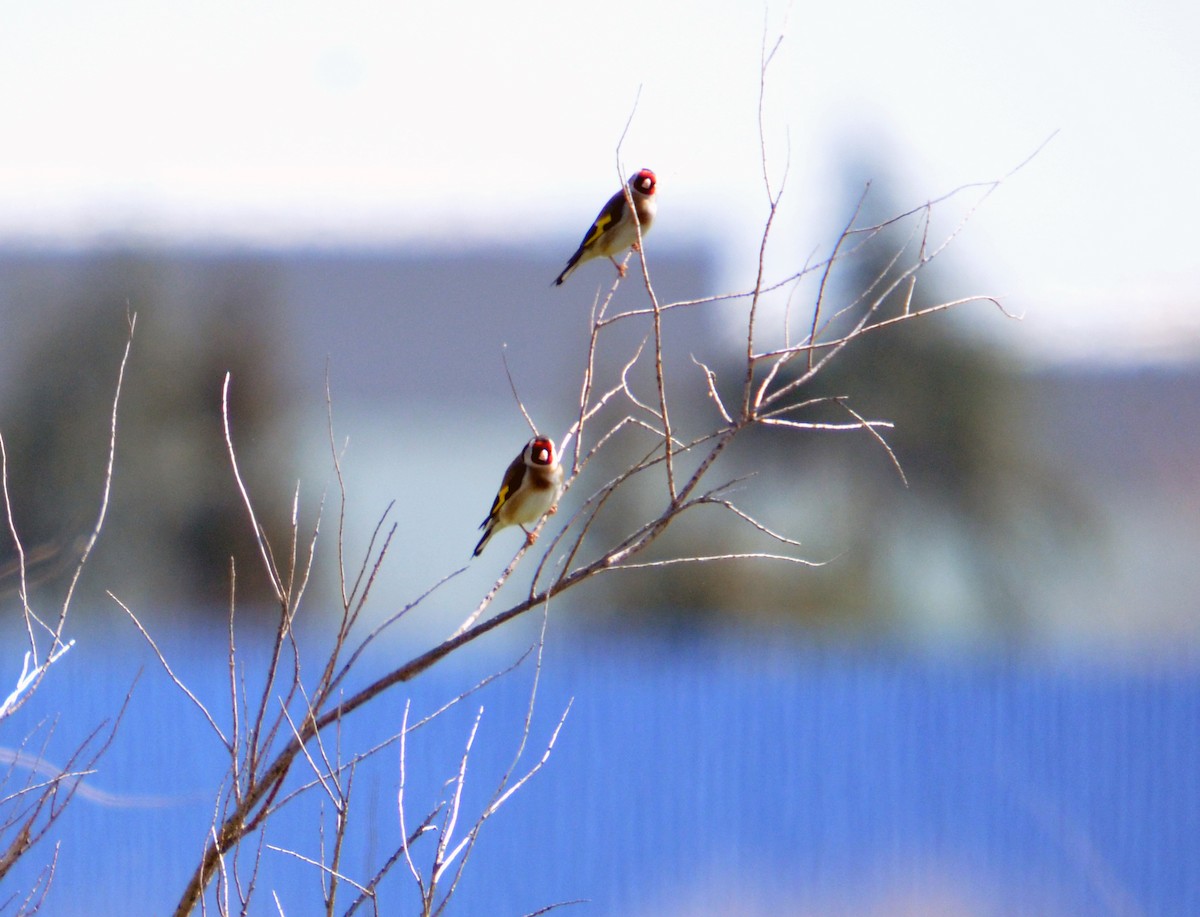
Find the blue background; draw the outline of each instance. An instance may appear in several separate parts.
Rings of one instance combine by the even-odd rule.
[[[448,913],[521,915],[556,901],[586,899],[589,903],[563,911],[600,915],[757,913],[1190,914],[1200,913],[1200,793],[1196,782],[1200,681],[1188,660],[1150,666],[1012,651],[952,654],[811,644],[779,631],[614,639],[557,630],[552,618],[524,770],[540,756],[560,714],[575,699],[549,763],[485,825]],[[109,806],[77,798],[54,831],[63,842],[48,914],[166,913],[171,909],[200,851],[224,762],[213,734],[148,654],[117,627],[105,638],[87,637],[62,660],[7,734],[33,730],[43,709],[62,709],[47,757],[61,759],[88,726],[110,716],[141,667],[128,716],[90,784],[130,804]],[[483,806],[517,750],[534,671],[529,661],[408,738],[408,825],[427,812],[456,768],[478,707],[485,708],[468,767],[459,835]],[[378,700],[343,725],[343,747],[358,748],[398,731],[408,699],[413,721],[516,657],[494,647],[446,663]],[[393,746],[356,774],[351,817],[356,828],[342,871],[361,882],[397,843],[398,752]],[[221,639],[194,632],[165,646],[180,674],[226,728],[228,677]],[[272,889],[289,915],[320,913],[317,870],[267,849],[253,913],[273,912]],[[280,811],[267,842],[317,857],[316,795]],[[383,913],[417,913],[412,877],[401,863],[382,891]],[[367,662],[373,672],[413,649],[394,645]],[[18,867],[27,871],[49,859],[44,845]],[[432,844],[413,847],[426,874]],[[301,760],[292,781],[309,775]]]

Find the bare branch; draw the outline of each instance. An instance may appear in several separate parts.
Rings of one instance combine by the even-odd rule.
[[[885,450],[905,487],[909,486],[908,481],[900,462],[891,447],[876,428],[884,425],[877,422],[869,422],[847,404],[845,399],[838,399],[839,405],[859,422],[862,428],[868,432]],[[887,424],[888,428],[893,425]]]
[[[810,567],[821,567],[826,563],[777,554],[760,552],[735,552],[715,555],[682,557],[636,563],[623,563],[606,567],[606,571],[623,571],[660,568],[685,564],[700,564],[721,561],[761,559],[785,562]]]
[[[526,917],[539,917],[559,908],[580,904],[590,903],[588,899],[576,899],[555,903],[543,907],[524,916]]]
[[[705,364],[692,355],[692,360],[695,365],[701,369],[705,376],[709,397],[716,406],[723,420],[729,425],[734,423],[716,389],[715,383],[716,377],[714,372]]]
[[[174,672],[166,658],[153,638],[134,613],[122,600],[109,591],[108,595],[126,614],[150,647],[161,665],[174,685],[192,702],[205,718],[223,746],[232,750],[233,745],[217,724],[205,705],[183,682]]]
[[[507,344],[502,342],[501,349],[502,361],[507,379],[515,401],[520,411],[531,431],[534,436],[538,435],[539,431],[527,411],[523,402],[518,393],[507,358]]]
[[[38,644],[33,628],[34,622],[49,633],[51,629],[38,618],[29,605],[26,562],[26,554],[15,522],[8,485],[8,458],[3,436],[0,434],[0,477],[5,505],[8,528],[18,555],[18,592],[21,599],[30,650],[36,670],[39,660]]]
[[[454,789],[438,839],[434,860],[434,868],[431,875],[431,883],[436,885],[449,864],[446,858],[446,848],[454,833],[460,811],[462,790],[464,786],[466,768],[484,710],[481,705],[478,710],[469,732],[460,761],[459,769],[452,781]]]
[[[620,180],[624,183],[624,172],[619,155],[636,113],[643,85],[639,84],[636,92],[634,101],[625,125],[618,140],[616,148],[616,155],[618,175]]]
[[[546,631],[549,618],[549,603],[544,604],[541,628],[536,645],[536,657],[534,673],[521,736],[512,763],[501,777],[491,800],[476,820],[469,832],[441,862],[440,868],[443,872],[461,855],[451,886],[444,896],[438,912],[444,909],[457,888],[467,862],[485,822],[546,763],[571,706],[569,702],[551,736],[540,760],[531,767],[522,777],[510,783],[513,774],[523,758],[531,730],[541,674]]]
[[[796,547],[802,546],[801,542],[787,537],[771,529],[729,501],[725,500],[712,500],[706,497],[703,502],[713,502],[721,506],[746,522],[759,532],[780,543]]]
[[[127,316],[128,328],[126,342],[118,370],[118,375],[110,415],[108,454],[102,481],[101,501],[96,520],[85,542],[83,550],[70,579],[60,611],[58,624],[55,630],[55,640],[61,634],[73,595],[79,579],[102,530],[108,507],[115,459],[118,411],[125,373],[136,327],[136,313]],[[24,600],[24,582],[22,590]]]
[[[439,915],[455,892],[483,824],[547,762],[571,705],[562,713],[537,763],[525,762],[541,665],[546,616],[525,721],[514,759],[469,829],[464,803],[467,766],[480,732],[482,705],[473,719],[453,776],[443,785],[441,797],[414,829],[409,823],[407,735],[479,688],[471,689],[414,725],[407,702],[399,732],[343,759],[340,730],[344,719],[397,685],[411,681],[454,652],[537,607],[546,612],[550,599],[600,574],[617,570],[656,570],[676,565],[765,560],[816,568],[825,564],[790,555],[801,542],[769,527],[735,505],[728,493],[743,477],[713,487],[709,475],[726,449],[748,428],[776,437],[784,430],[831,431],[864,430],[882,446],[904,481],[899,460],[883,436],[891,422],[864,418],[841,396],[812,397],[802,390],[853,341],[866,334],[978,300],[1000,303],[983,295],[913,309],[917,274],[955,238],[966,218],[945,239],[931,238],[932,209],[969,188],[981,193],[968,210],[967,219],[998,183],[970,184],[874,226],[860,226],[866,191],[825,259],[806,263],[775,282],[768,277],[766,254],[788,176],[788,162],[776,180],[767,152],[765,113],[766,77],[783,40],[763,38],[758,113],[761,169],[769,207],[761,234],[754,283],[746,292],[661,303],[651,280],[640,223],[624,268],[637,253],[646,299],[637,307],[609,315],[621,275],[592,299],[590,334],[574,421],[561,440],[560,453],[573,453],[563,492],[577,508],[556,518],[553,535],[541,543],[527,594],[498,611],[492,605],[531,548],[525,542],[452,634],[349,695],[340,692],[373,640],[466,567],[450,574],[371,630],[352,650],[348,639],[356,630],[396,532],[388,507],[378,521],[356,575],[346,569],[344,554],[346,490],[332,423],[332,397],[326,384],[330,442],[340,499],[337,552],[342,604],[341,620],[315,682],[301,681],[299,649],[291,625],[315,556],[316,530],[303,557],[299,537],[299,487],[293,494],[290,544],[279,556],[282,570],[255,513],[234,456],[228,406],[229,376],[221,393],[225,438],[236,482],[281,606],[274,652],[266,672],[266,687],[256,707],[230,689],[234,708],[231,773],[235,784],[223,795],[208,843],[178,905],[177,917],[192,913],[216,878],[218,905],[226,910],[231,887],[247,897],[254,888],[240,886],[237,850],[246,836],[261,829],[280,808],[305,792],[325,793],[336,817],[331,840],[322,815],[319,858],[272,846],[320,869],[327,914],[342,883],[358,893],[347,915],[369,900],[378,911],[375,892],[390,867],[403,858],[420,893],[425,917]],[[740,411],[723,400],[711,365],[691,355],[720,420],[707,413],[697,432],[672,421],[664,325],[678,309],[732,306],[745,310],[745,349],[733,371],[742,388]],[[349,819],[350,789],[358,762],[398,742],[400,759],[399,844],[367,881],[347,879],[339,861]],[[715,551],[710,554],[642,559],[681,514],[703,504],[716,507],[780,547],[779,551]],[[878,274],[846,302],[831,303],[835,268],[904,218],[916,218],[909,237]],[[764,296],[786,289],[782,348],[762,351],[756,346]],[[604,328],[646,315],[653,325],[633,354],[610,355],[601,345]],[[805,277],[818,287],[808,339],[794,341],[790,324],[793,301]],[[657,398],[639,399],[631,379],[650,342]],[[807,420],[803,411],[832,401],[850,416],[848,421]],[[529,429],[537,429],[523,403],[504,352],[505,374]],[[616,148],[616,164],[627,196],[621,152],[637,109],[637,99]],[[631,520],[608,526],[626,496],[638,505]],[[619,449],[629,448],[617,469],[586,477]],[[292,650],[291,682],[277,672],[284,646]],[[232,609],[230,623],[230,684],[235,685]],[[432,830],[437,841],[414,853],[411,847]],[[310,772],[292,780],[301,755]],[[900,316],[879,317],[899,301]],[[283,688],[274,717],[276,677]],[[576,500],[578,481],[587,497]],[[339,731],[333,745],[326,729]],[[576,902],[544,907],[538,914]]]
[[[775,418],[759,420],[760,424],[766,426],[779,426],[807,430],[821,430],[832,431],[855,430],[866,428],[871,429],[875,427],[890,428],[894,426],[890,421],[865,421],[861,423],[808,422]]]
[[[321,860],[310,858],[292,849],[280,847],[270,844],[266,844],[267,849],[289,856],[314,867],[327,874],[345,882],[361,892],[367,893],[367,887],[356,882],[347,875],[329,867]]]
[[[399,786],[397,794],[397,805],[401,837],[405,839],[402,848],[407,865],[419,888],[422,898],[426,898],[426,886],[422,875],[411,854],[411,844],[405,824],[405,812],[404,805],[406,782],[406,737],[408,733],[408,718],[411,705],[411,701],[406,699],[400,734],[399,765]],[[428,826],[432,815],[427,819],[424,825]],[[422,833],[419,828],[417,834]]]
[[[264,531],[259,523],[251,500],[239,469],[231,435],[228,399],[231,377],[231,373],[226,373],[223,383],[221,405],[226,447],[237,488],[248,513],[263,563],[278,600],[283,605],[287,605],[287,597],[281,577],[264,535]]]

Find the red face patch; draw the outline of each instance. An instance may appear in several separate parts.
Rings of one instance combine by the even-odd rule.
[[[531,453],[532,460],[537,464],[546,465],[550,464],[553,450],[552,444],[548,440],[538,439],[534,441]]]

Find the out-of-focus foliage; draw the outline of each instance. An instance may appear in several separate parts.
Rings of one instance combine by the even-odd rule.
[[[8,451],[9,488],[17,530],[32,560],[31,580],[52,586],[72,568],[98,511],[108,446],[111,403],[129,314],[137,313],[136,333],[119,413],[117,450],[108,517],[84,585],[97,593],[109,588],[130,601],[221,609],[228,606],[230,555],[238,560],[237,590],[248,609],[267,587],[225,452],[220,405],[225,372],[232,372],[231,414],[239,461],[265,520],[285,518],[287,493],[267,471],[279,457],[272,420],[282,411],[283,393],[272,345],[274,313],[269,277],[250,263],[234,261],[197,279],[176,258],[102,254],[71,270],[69,282],[25,283],[11,318],[38,321],[3,389],[0,425]],[[0,544],[10,568],[16,553],[6,526]]]

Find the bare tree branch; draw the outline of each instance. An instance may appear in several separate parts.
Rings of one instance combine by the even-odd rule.
[[[769,277],[768,257],[789,173],[787,160],[776,180],[768,153],[765,108],[768,72],[781,47],[782,34],[772,43],[765,34],[759,66],[758,132],[763,185],[768,202],[752,284],[746,291],[660,303],[638,222],[634,249],[642,269],[641,304],[609,314],[621,275],[592,298],[590,331],[573,422],[558,442],[564,465],[563,497],[572,497],[535,552],[524,542],[474,605],[466,603],[454,632],[349,694],[345,690],[368,645],[463,570],[449,572],[411,603],[374,617],[373,629],[361,623],[397,530],[389,506],[379,518],[357,571],[348,570],[344,554],[346,486],[333,430],[332,397],[325,381],[330,445],[340,501],[336,545],[341,592],[340,617],[326,654],[305,682],[292,625],[312,567],[319,524],[300,549],[300,487],[293,492],[289,541],[277,555],[261,525],[238,466],[232,440],[226,376],[221,407],[232,473],[279,603],[274,648],[252,702],[236,687],[232,607],[230,621],[230,691],[234,714],[230,740],[204,711],[219,739],[233,749],[229,780],[204,849],[177,905],[176,917],[191,914],[213,896],[226,909],[231,887],[252,895],[257,859],[243,888],[236,851],[253,834],[263,850],[264,827],[279,809],[305,793],[317,792],[333,814],[331,837],[321,816],[317,857],[297,852],[313,847],[265,845],[317,867],[329,915],[342,885],[352,890],[347,915],[369,903],[378,912],[380,882],[402,860],[420,896],[423,917],[442,913],[460,881],[483,824],[547,762],[571,705],[563,712],[536,762],[524,765],[541,667],[546,617],[543,623],[530,699],[516,755],[481,811],[473,816],[463,809],[466,780],[484,709],[480,706],[467,731],[456,769],[424,817],[415,820],[407,758],[409,733],[472,693],[473,688],[413,725],[408,701],[399,730],[362,751],[342,753],[340,731],[347,718],[396,686],[410,682],[453,653],[517,618],[601,574],[696,564],[766,560],[810,568],[829,563],[793,556],[801,541],[768,526],[736,505],[729,494],[747,479],[713,470],[746,431],[776,437],[788,430],[831,432],[862,430],[883,448],[904,483],[902,462],[884,437],[892,422],[864,417],[842,396],[814,395],[807,387],[861,337],[977,301],[1001,304],[991,296],[971,296],[913,309],[918,274],[947,248],[982,202],[1005,180],[967,185],[872,226],[860,226],[866,190],[825,258],[788,266],[780,279]],[[399,746],[398,844],[373,871],[351,879],[341,860],[356,766],[393,744]],[[693,386],[717,411],[688,412],[676,404],[673,357],[664,344],[677,311],[736,309],[745,331],[732,356],[690,355],[704,377]],[[683,512],[712,505],[772,550],[731,550],[728,544],[690,553],[653,548]],[[846,261],[908,218],[908,237],[863,287],[843,295],[834,281]],[[979,195],[948,236],[930,238],[933,209],[968,191]],[[605,336],[617,322],[650,317],[651,327],[634,352],[614,355]],[[527,593],[496,610],[497,599],[530,553],[536,553]],[[795,299],[815,285],[811,322],[806,339],[794,340],[791,325]],[[762,324],[777,318],[763,300],[781,289],[788,295],[778,328]],[[627,196],[621,152],[638,106],[636,100],[616,148],[616,164]],[[536,431],[505,358],[505,373],[526,423]],[[652,360],[655,397],[634,390],[645,383],[633,370],[649,373]],[[721,395],[713,366],[742,393]],[[830,404],[849,415],[845,421],[828,420]],[[784,341],[782,347],[762,350],[758,340]],[[531,527],[535,535],[550,523],[547,516]],[[618,519],[618,510],[631,504],[636,511]],[[290,671],[282,657],[290,649]]]

